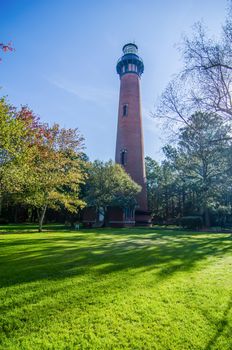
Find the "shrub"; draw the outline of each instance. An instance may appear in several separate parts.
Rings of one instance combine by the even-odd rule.
[[[174,218],[169,218],[165,221],[165,225],[168,225],[166,226],[171,225],[178,225],[179,223],[178,224],[178,219]]]
[[[181,218],[180,223],[183,228],[192,229],[199,229],[201,228],[203,224],[203,220],[201,216],[186,216]]]

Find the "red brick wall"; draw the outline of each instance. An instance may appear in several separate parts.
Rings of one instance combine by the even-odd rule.
[[[120,94],[119,98],[118,121],[116,149],[116,154],[115,161],[120,164],[121,162],[121,149],[127,149],[127,162],[124,169],[129,173],[133,180],[142,186],[142,190],[138,197],[139,210],[147,210],[147,203],[146,180],[145,174],[144,153],[143,131],[142,124],[141,102],[140,91],[140,79],[136,73],[127,73],[121,77]],[[123,116],[123,105],[128,104],[128,112],[127,116]]]

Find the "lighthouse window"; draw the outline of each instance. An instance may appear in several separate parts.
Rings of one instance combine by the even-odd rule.
[[[122,112],[123,117],[127,116],[128,114],[128,104],[124,104],[123,107],[123,114]]]
[[[127,161],[127,150],[122,150],[121,153],[121,163],[122,165],[126,165]]]

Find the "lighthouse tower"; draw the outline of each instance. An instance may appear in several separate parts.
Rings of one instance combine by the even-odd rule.
[[[138,47],[133,43],[129,43],[123,46],[123,56],[118,60],[116,68],[120,78],[120,89],[118,115],[117,137],[116,146],[116,163],[120,164],[136,183],[140,185],[142,189],[137,198],[137,204],[136,208],[123,208],[115,206],[107,208],[106,221],[109,226],[120,227],[138,225],[149,225],[151,220],[150,215],[147,209],[147,199],[146,180],[144,158],[144,151],[141,107],[140,84],[140,79],[144,69],[143,61],[138,55]],[[89,227],[100,223],[102,219],[97,211],[95,207],[87,207],[83,213],[83,224]]]
[[[147,208],[147,201],[146,180],[144,158],[144,148],[141,106],[140,83],[140,78],[144,70],[144,65],[142,60],[138,55],[138,47],[133,43],[129,43],[123,46],[123,56],[118,60],[116,68],[120,78],[120,89],[118,113],[117,139],[116,144],[116,154],[115,161],[123,166],[132,179],[142,187],[142,190],[137,198],[138,207],[136,209],[134,219],[136,224],[146,224],[151,220]]]

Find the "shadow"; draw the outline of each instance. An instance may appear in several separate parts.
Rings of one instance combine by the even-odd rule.
[[[133,228],[129,229],[105,229],[58,232],[52,231],[31,235],[27,239],[27,234],[20,234],[15,237],[5,236],[0,239],[0,287],[22,283],[36,281],[46,278],[57,279],[91,272],[99,276],[129,269],[139,273],[154,269],[156,273],[157,280],[170,277],[174,274],[183,271],[189,270],[212,256],[219,257],[232,252],[232,237],[228,234],[189,233],[176,231],[157,231],[145,228]]]
[[[31,323],[38,324],[38,315],[47,330],[51,315],[60,319],[62,311],[72,314],[73,309],[77,309],[79,314],[83,313],[87,315],[101,308],[108,310],[109,304],[115,301],[121,302],[125,292],[130,293],[136,285],[136,299],[131,298],[131,306],[139,299],[140,285],[135,284],[136,276],[152,271],[149,275],[149,280],[142,279],[148,288],[157,286],[160,282],[184,271],[189,271],[206,265],[208,258],[210,265],[211,257],[219,259],[232,253],[232,239],[230,234],[216,234],[197,232],[188,232],[164,230],[158,230],[147,228],[115,229],[106,229],[71,231],[51,230],[41,233],[29,234],[26,227],[24,232],[10,234],[0,235],[0,295],[3,301],[0,313],[0,322],[5,337],[16,336],[27,323],[29,332]],[[230,302],[224,313],[221,321],[216,324],[217,332],[209,342],[205,350],[213,348],[228,323],[227,318],[232,302]],[[15,316],[12,310],[16,310]]]
[[[15,224],[11,224],[7,225],[0,225],[0,235],[11,234],[24,234],[28,233],[29,234],[38,232],[38,224],[25,224],[21,225]],[[65,231],[69,231],[69,229],[65,226],[60,224],[56,224],[52,225],[51,224],[47,225],[44,225],[43,228],[43,232],[50,232]]]
[[[224,331],[229,324],[228,315],[232,307],[232,297],[231,297],[224,312],[222,317],[220,321],[216,323],[216,326],[217,330],[214,336],[210,340],[207,345],[205,349],[206,350],[210,350],[214,348],[217,342],[217,341]]]

